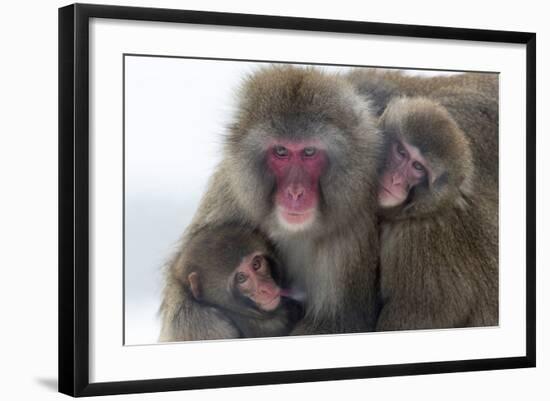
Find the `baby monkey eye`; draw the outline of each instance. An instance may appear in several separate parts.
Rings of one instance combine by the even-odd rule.
[[[315,155],[317,151],[317,149],[313,147],[305,147],[303,151],[304,156],[309,157],[311,157]]]
[[[281,157],[287,157],[288,155],[288,149],[283,146],[282,146],[279,145],[274,147],[274,152],[276,156]]]
[[[425,170],[424,166],[418,162],[415,161],[413,164],[413,166],[417,171],[424,172]]]
[[[238,272],[235,277],[235,279],[238,284],[242,284],[246,282],[248,279],[247,275],[242,272]]]
[[[255,256],[253,259],[252,264],[252,268],[256,271],[260,269],[261,267],[261,257],[259,256]]]
[[[407,155],[406,151],[403,146],[399,143],[397,143],[397,147],[396,148],[397,152],[400,156],[405,157]]]

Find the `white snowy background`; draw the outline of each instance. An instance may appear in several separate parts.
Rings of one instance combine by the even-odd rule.
[[[204,192],[207,181],[220,159],[222,135],[230,122],[235,105],[235,92],[243,78],[266,63],[176,58],[127,56],[125,60],[125,299],[125,345],[156,343],[161,325],[157,314],[161,299],[163,265],[174,252],[179,237],[189,223]],[[408,70],[408,74],[421,75],[453,74],[451,72]],[[349,67],[318,66],[322,70],[345,73]]]

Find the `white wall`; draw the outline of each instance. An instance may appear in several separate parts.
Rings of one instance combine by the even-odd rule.
[[[1,22],[2,54],[0,93],[3,109],[0,125],[0,237],[1,241],[0,266],[7,273],[0,284],[0,302],[3,318],[0,338],[1,396],[5,399],[54,399],[64,397],[55,393],[57,369],[57,29],[57,8],[68,3],[50,0],[4,3]],[[239,0],[139,1],[109,1],[114,4],[150,6],[356,20],[528,31],[536,31],[538,44],[538,212],[538,368],[534,369],[362,380],[248,388],[127,396],[128,399],[180,399],[184,397],[201,400],[250,398],[272,400],[312,397],[320,399],[348,398],[421,399],[427,400],[504,399],[547,399],[550,394],[547,331],[549,297],[541,290],[550,284],[544,265],[549,253],[544,241],[548,235],[550,220],[543,206],[550,202],[550,191],[543,183],[545,175],[550,173],[550,164],[543,151],[550,142],[542,133],[548,131],[549,120],[544,111],[548,107],[549,81],[546,76],[550,29],[544,3],[529,0],[507,4],[495,1],[468,1],[456,2],[396,0],[378,4],[349,0],[333,2],[283,0],[264,2]]]

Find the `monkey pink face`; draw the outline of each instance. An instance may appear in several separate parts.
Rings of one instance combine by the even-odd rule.
[[[268,262],[264,256],[258,253],[255,253],[244,258],[240,265],[237,268],[233,277],[234,285],[242,295],[250,299],[260,310],[267,311],[272,311],[280,305],[281,291],[279,287],[272,278],[270,267]]]
[[[319,180],[327,164],[327,158],[326,151],[320,147],[320,143],[315,141],[301,142],[280,141],[272,144],[268,149],[267,163],[269,168],[275,176],[277,186],[275,196],[276,214],[282,226],[294,231],[305,228],[311,224],[315,219],[319,201]]]
[[[391,145],[385,168],[380,179],[380,184],[378,196],[379,205],[385,208],[397,206],[405,202],[411,189],[425,179],[429,179],[432,175],[428,163],[423,157],[419,149],[403,141],[395,140]]]

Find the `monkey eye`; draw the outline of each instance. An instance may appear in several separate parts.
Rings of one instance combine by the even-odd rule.
[[[238,284],[242,284],[246,282],[248,279],[247,275],[242,272],[238,272],[235,277],[235,279]]]
[[[399,143],[397,143],[396,150],[399,156],[404,157],[408,154],[407,153],[403,146]]]
[[[252,264],[252,268],[256,271],[260,269],[261,267],[261,257],[259,256],[255,256],[253,259]]]
[[[279,145],[274,147],[274,152],[277,157],[281,157],[281,158],[289,156],[288,155],[288,149],[283,146],[282,146]]]
[[[413,168],[419,172],[424,173],[425,171],[425,167],[420,163],[416,161],[413,164]]]
[[[305,147],[303,151],[304,156],[309,157],[311,157],[315,155],[317,151],[317,149],[313,147]]]

